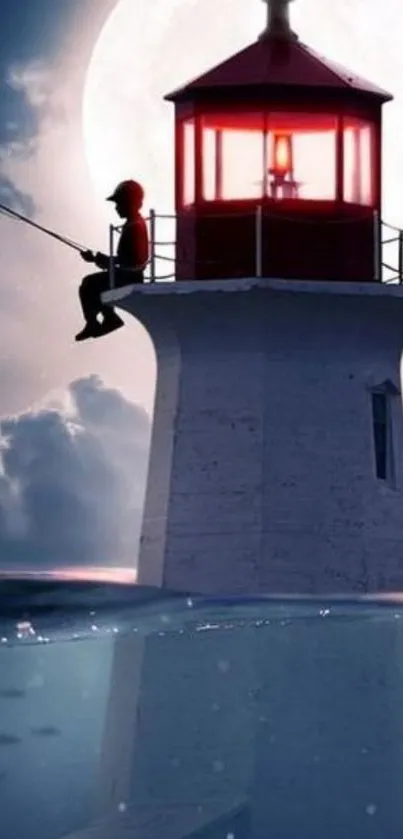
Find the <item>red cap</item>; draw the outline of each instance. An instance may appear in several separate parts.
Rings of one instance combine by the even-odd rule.
[[[133,180],[126,180],[119,183],[112,194],[108,196],[106,200],[115,202],[121,198],[127,198],[135,202],[139,205],[143,202],[144,196],[144,190],[140,183]]]

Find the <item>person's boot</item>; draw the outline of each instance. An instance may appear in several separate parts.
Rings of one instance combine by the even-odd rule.
[[[79,342],[86,340],[90,338],[94,338],[101,334],[100,332],[101,326],[97,321],[94,323],[86,323],[84,327],[75,337],[75,341]]]
[[[110,311],[105,317],[103,321],[99,326],[99,333],[97,330],[97,337],[100,336],[106,335],[124,326],[124,322],[115,311]]]

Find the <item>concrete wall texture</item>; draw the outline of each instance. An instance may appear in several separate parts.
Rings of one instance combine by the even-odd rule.
[[[334,593],[395,590],[403,587],[403,420],[400,394],[391,396],[394,484],[376,479],[370,389],[389,379],[399,392],[403,336],[403,300],[398,290],[379,286],[346,287],[326,284],[251,282],[249,287],[226,281],[179,289],[142,287],[120,303],[145,325],[155,344],[158,372],[153,436],[139,565],[139,582],[204,593]]]
[[[346,593],[403,588],[403,428],[400,389],[400,361],[403,338],[403,298],[392,289],[350,289],[232,283],[202,287],[135,290],[122,304],[144,323],[155,343],[158,365],[155,414],[138,581],[202,593]],[[145,638],[139,657],[138,639],[117,639],[100,784],[102,828],[82,835],[105,839],[135,834],[145,839],[161,833],[169,839],[192,836],[202,839],[290,839],[295,836],[364,839],[397,838],[402,825],[402,624],[398,618],[318,615],[297,619],[274,619],[261,604],[245,624],[234,619],[203,632],[183,632],[168,623],[157,636]],[[375,474],[371,390],[386,381],[392,383],[393,480],[381,482]],[[121,797],[130,802],[119,830],[116,815]],[[242,823],[233,827],[237,810],[244,814]]]

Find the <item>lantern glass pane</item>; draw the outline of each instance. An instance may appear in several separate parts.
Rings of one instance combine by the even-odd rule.
[[[268,146],[270,150],[269,169],[267,181],[267,196],[275,198],[295,198],[305,200],[336,200],[336,146],[337,126],[336,117],[321,114],[313,115],[301,113],[272,113],[268,116]],[[289,150],[287,154],[290,164],[289,170],[285,176],[283,186],[276,175],[277,163],[276,156],[279,146],[280,137],[285,148],[285,139],[289,138]]]
[[[318,200],[334,201],[337,195],[336,182],[336,153],[337,121],[335,116],[324,114],[309,114],[296,112],[242,113],[221,112],[203,115],[203,197],[207,200],[227,200],[258,199],[265,195],[276,200],[287,199]],[[282,152],[282,166],[279,165],[279,153]],[[221,140],[218,148],[216,138],[219,133]]]
[[[224,130],[222,136],[222,199],[241,199],[260,198],[263,193],[263,182],[264,178],[263,165],[264,136],[262,131]]]
[[[263,195],[264,167],[263,163],[264,145],[264,116],[262,112],[252,112],[234,113],[223,111],[203,115],[202,121],[202,170],[203,196],[204,200],[237,200],[258,198]]]
[[[344,129],[344,202],[367,206],[372,206],[374,199],[373,157],[374,135],[374,127],[369,123],[356,119],[346,119]]]
[[[217,133],[213,128],[203,127],[202,143],[203,165],[203,198],[206,200],[214,200],[218,198],[217,181],[216,175],[218,162],[217,157],[218,146],[217,143]]]
[[[183,123],[183,139],[184,159],[183,182],[183,205],[188,206],[194,203],[195,197],[195,127],[194,120],[188,120]]]

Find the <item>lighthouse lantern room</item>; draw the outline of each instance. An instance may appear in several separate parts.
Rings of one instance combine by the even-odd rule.
[[[378,254],[378,223],[381,205],[381,106],[392,98],[388,93],[317,55],[313,50],[302,44],[289,26],[289,0],[265,0],[268,4],[268,23],[258,41],[182,88],[164,97],[175,104],[176,139],[175,151],[177,232],[177,279],[217,279],[255,276],[344,281],[379,281]]]

